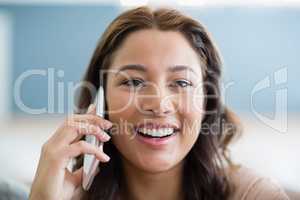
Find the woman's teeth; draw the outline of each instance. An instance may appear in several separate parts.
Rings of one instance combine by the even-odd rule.
[[[155,137],[164,137],[172,135],[174,132],[174,128],[166,128],[154,129],[144,128],[140,128],[142,129],[138,129],[137,131],[142,134],[146,136]]]

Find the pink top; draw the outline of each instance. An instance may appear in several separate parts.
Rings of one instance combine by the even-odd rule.
[[[245,167],[241,167],[234,170],[229,171],[229,177],[234,185],[235,189],[230,196],[229,200],[289,200],[288,196],[275,180],[266,177],[260,176],[256,173],[250,169]]]

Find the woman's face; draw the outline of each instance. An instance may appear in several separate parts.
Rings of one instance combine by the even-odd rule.
[[[139,169],[149,172],[160,172],[168,170],[178,165],[188,153],[194,144],[198,136],[201,126],[201,122],[203,114],[203,94],[201,64],[199,57],[186,39],[180,32],[170,31],[162,31],[154,29],[147,29],[134,32],[127,36],[118,50],[114,52],[112,61],[109,69],[107,82],[106,95],[109,113],[109,120],[118,126],[113,127],[113,132],[112,141],[121,154],[124,162]],[[167,136],[162,138],[157,137]]]

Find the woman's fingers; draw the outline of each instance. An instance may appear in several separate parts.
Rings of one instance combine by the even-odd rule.
[[[61,141],[60,140],[61,143],[58,143],[53,139],[45,143],[42,148],[42,153],[43,157],[50,161],[55,168],[66,168],[70,160],[71,159],[78,156],[82,154],[93,154],[98,160],[102,162],[106,162],[109,161],[109,156],[106,155],[103,151],[103,150],[98,147],[83,140],[78,141],[68,144],[67,145],[64,141],[64,146]],[[66,135],[64,139],[71,136],[75,137],[79,134],[75,134],[73,133],[78,131],[77,130],[73,130],[70,126],[68,129],[63,130]],[[102,141],[100,137],[103,137],[96,134],[93,134],[101,141]]]
[[[71,117],[67,119],[67,123],[68,122],[72,123],[74,121],[78,122],[87,123],[93,124],[100,127],[105,130],[111,128],[112,124],[109,120],[104,119],[101,117],[96,115],[96,107],[94,104],[90,104],[90,105],[88,108],[87,113],[83,115],[81,114],[75,114],[71,116]]]
[[[105,130],[106,130],[112,127],[112,123],[109,121],[101,117],[96,115],[97,114],[86,113],[88,114],[80,115],[75,114],[70,118],[67,120],[71,122],[74,121],[79,122],[88,123],[96,125]]]
[[[96,106],[94,104],[90,104],[87,111],[87,114],[96,114]]]
[[[83,140],[81,140],[77,142],[72,144],[67,148],[66,147],[66,152],[65,152],[69,158],[73,158],[78,156],[82,154],[93,154],[99,161],[104,162],[108,162],[110,159],[110,157],[102,151],[101,150],[100,148],[93,145]]]
[[[88,154],[95,155],[96,159],[102,162],[106,162],[110,159],[108,155],[105,154],[101,148],[80,139],[84,135],[94,135],[99,141],[106,142],[110,137],[103,130],[111,127],[112,124],[108,121],[96,115],[95,106],[92,105],[87,114],[71,116],[60,126],[47,142],[43,144],[39,163],[35,179],[32,185],[32,190],[30,195],[30,199],[45,199],[44,197],[50,197],[47,199],[70,199],[78,189],[82,181],[82,169],[78,170],[73,173],[67,170],[68,165],[70,160],[82,154]]]
[[[76,123],[75,126],[77,130],[78,134],[79,132],[79,138],[81,134],[82,135],[90,135],[88,134],[95,135],[100,141],[107,142],[111,137],[106,132],[99,127],[92,124],[88,124]]]
[[[78,118],[65,121],[62,125],[56,132],[43,146],[42,150],[45,157],[53,161],[58,166],[64,166],[68,164],[69,159],[73,158],[82,154],[94,154],[99,161],[105,162],[109,160],[109,158],[102,150],[95,146],[86,142],[87,141],[79,140],[85,135],[93,135],[101,142],[107,142],[110,138],[110,136],[102,130],[102,128],[97,124],[83,122]],[[98,117],[92,113],[96,110],[92,106],[89,110],[89,119]],[[91,121],[106,121],[100,117],[100,119],[95,120],[88,120]],[[84,117],[84,114],[79,116]]]
[[[67,134],[64,138],[65,141],[69,144],[73,143],[79,140],[85,135],[94,135],[98,140],[102,142],[106,142],[110,140],[111,137],[104,131],[99,127],[92,124],[76,122],[74,122],[68,126],[71,130],[66,132]]]
[[[65,145],[66,144],[70,144],[79,140],[84,135],[95,135],[100,141],[104,142],[109,141],[110,137],[104,130],[111,128],[112,124],[111,122],[100,117],[96,115],[96,111],[95,107],[92,103],[89,107],[87,114],[76,115],[72,115],[68,117],[62,125],[52,137],[51,140],[53,143]]]

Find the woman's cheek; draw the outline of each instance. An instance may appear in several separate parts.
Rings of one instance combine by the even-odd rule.
[[[180,108],[179,111],[181,114],[182,118],[181,120],[184,134],[190,135],[193,134],[193,137],[190,137],[195,139],[200,130],[201,126],[202,119],[204,115],[203,104],[203,97],[198,94],[198,96],[195,96],[195,93],[189,93],[182,99],[182,103]]]
[[[117,126],[115,133],[119,136],[124,137],[131,137],[132,133],[133,125],[137,117],[136,116],[136,111],[134,101],[135,101],[132,95],[125,91],[119,91],[115,90],[115,92],[111,92],[109,98],[111,100],[109,103],[109,108],[110,112],[109,116],[109,120]]]
[[[113,92],[110,92],[107,99],[108,99],[109,110],[111,114],[120,114],[125,111],[127,110],[130,105],[131,104],[129,95],[125,92],[120,92],[114,91],[116,92],[111,91]]]
[[[186,93],[182,95],[179,103],[179,110],[181,110],[181,113],[194,116],[194,118],[198,118],[201,117],[204,112],[203,108],[204,98],[201,91],[191,90],[191,91]]]

